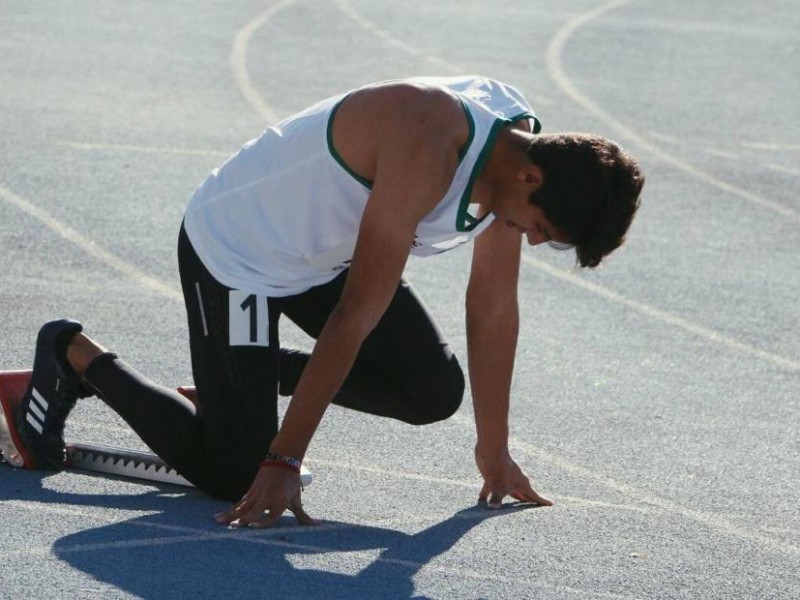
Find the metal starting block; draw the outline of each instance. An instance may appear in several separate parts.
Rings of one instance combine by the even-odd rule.
[[[66,440],[66,460],[64,468],[104,473],[137,479],[190,487],[195,487],[156,455],[152,453],[112,446],[100,443]],[[31,374],[31,370],[0,371],[0,461],[17,468],[33,468],[33,462],[28,458],[24,446],[16,434],[15,416],[29,382]],[[194,403],[197,391],[192,386],[178,387],[178,392]],[[310,485],[313,477],[307,467],[301,466],[301,482],[304,487]]]

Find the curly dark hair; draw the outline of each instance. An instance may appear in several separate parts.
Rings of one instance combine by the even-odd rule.
[[[543,185],[530,196],[530,201],[541,208],[548,220],[568,235],[576,251],[577,260],[581,267],[594,268],[609,254],[624,242],[626,233],[640,204],[640,196],[645,180],[636,160],[616,143],[600,136],[581,133],[541,134],[535,137],[527,152],[529,159],[543,171]]]

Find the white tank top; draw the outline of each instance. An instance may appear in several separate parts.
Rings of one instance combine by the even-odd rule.
[[[294,295],[331,280],[351,262],[361,218],[372,186],[347,166],[332,145],[331,125],[335,111],[350,92],[326,99],[266,129],[261,136],[245,144],[237,153],[212,173],[195,192],[186,209],[185,226],[189,238],[203,264],[218,281],[229,287],[272,297]],[[476,205],[470,205],[472,188],[494,146],[499,131],[507,124],[528,118],[535,134],[541,127],[528,103],[516,88],[487,78],[467,76],[447,78],[415,78],[409,81],[447,88],[461,100],[469,125],[469,137],[460,154],[460,161],[447,193],[418,226],[411,253],[419,257],[442,253],[469,241],[485,229],[494,217],[490,214],[479,220],[474,216]]]

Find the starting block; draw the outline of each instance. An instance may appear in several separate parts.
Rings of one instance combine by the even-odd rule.
[[[112,446],[100,443],[66,440],[66,456],[65,469],[76,469],[109,474],[143,480],[189,487],[195,487],[154,453]],[[25,448],[17,434],[14,419],[28,385],[31,375],[30,369],[16,371],[0,371],[0,462],[4,462],[15,468],[33,468],[34,463],[28,456]],[[194,387],[184,386],[176,390],[193,403],[196,398],[196,391]],[[301,466],[301,484],[305,487],[311,484],[312,475],[306,467]]]

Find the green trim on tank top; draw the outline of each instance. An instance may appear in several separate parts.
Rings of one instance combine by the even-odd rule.
[[[458,165],[460,165],[470,148],[474,139],[475,131],[475,126],[474,119],[465,101],[459,97],[459,100],[461,104],[468,122],[468,128],[469,130],[467,139],[465,143],[459,151],[459,158]]]
[[[335,115],[341,105],[352,93],[352,92],[339,100],[333,107],[329,116],[327,126],[327,143],[329,152],[338,164],[352,177],[367,188],[372,190],[373,182],[361,176],[350,168],[335,148],[333,142],[333,123]]]
[[[456,231],[461,232],[468,232],[474,229],[487,217],[488,213],[479,219],[469,213],[469,206],[475,181],[483,169],[496,143],[498,137],[503,127],[525,119],[534,119],[533,134],[541,132],[541,124],[533,113],[526,112],[506,119],[499,118],[495,120],[491,127],[485,143],[474,165],[460,202],[456,218]]]
[[[357,181],[366,187],[371,190],[374,182],[363,177],[354,171],[344,160],[335,148],[333,142],[333,121],[336,113],[341,105],[351,94],[347,94],[335,104],[331,111],[328,121],[326,134],[328,149],[335,161],[352,177]],[[459,98],[467,120],[469,130],[467,139],[465,143],[459,151],[458,158],[459,156],[458,164],[460,165],[467,153],[473,141],[475,132],[475,127],[474,120],[464,100]]]

